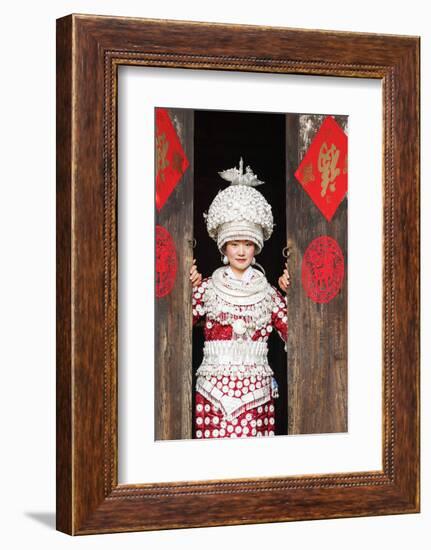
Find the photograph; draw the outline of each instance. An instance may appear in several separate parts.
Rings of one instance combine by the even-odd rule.
[[[347,265],[348,115],[182,109],[157,106],[155,110],[155,386],[155,439],[213,439],[338,432],[348,432],[347,366]],[[191,248],[193,261],[185,266]]]

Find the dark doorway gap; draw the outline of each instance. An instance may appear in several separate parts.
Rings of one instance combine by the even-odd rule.
[[[194,235],[196,242],[194,253],[199,271],[206,277],[211,275],[215,269],[222,265],[220,254],[214,241],[208,235],[203,216],[218,191],[224,189],[229,184],[219,176],[218,172],[238,165],[241,156],[244,161],[244,166],[250,165],[255,174],[266,183],[257,188],[265,197],[272,207],[275,225],[273,234],[255,260],[264,267],[268,281],[278,289],[278,277],[283,273],[284,261],[282,250],[286,243],[286,190],[285,115],[276,113],[199,110],[195,113],[194,144]],[[276,435],[287,434],[287,368],[284,344],[275,330],[269,339],[269,362],[279,386],[280,397],[275,400],[276,426]],[[202,361],[204,340],[202,328],[193,329],[193,375]],[[193,389],[195,384],[195,375],[193,381]]]

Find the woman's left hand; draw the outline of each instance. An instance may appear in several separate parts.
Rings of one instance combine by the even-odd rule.
[[[283,272],[283,275],[279,277],[278,282],[280,288],[285,292],[287,292],[288,288],[290,285],[290,276],[288,270],[288,264],[286,260],[285,267],[285,268]]]

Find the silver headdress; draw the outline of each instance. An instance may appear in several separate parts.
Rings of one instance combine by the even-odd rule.
[[[263,247],[264,241],[269,239],[272,233],[274,224],[271,207],[264,197],[255,187],[264,183],[258,179],[249,166],[243,172],[243,159],[241,158],[239,164],[239,169],[235,167],[218,173],[224,179],[231,182],[231,185],[216,195],[209,208],[208,213],[204,215],[209,235],[217,242],[218,248],[222,253],[222,248],[229,240],[250,240],[256,244],[256,254],[260,253]]]

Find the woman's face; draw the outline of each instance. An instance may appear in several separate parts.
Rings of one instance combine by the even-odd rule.
[[[234,241],[230,241],[226,244],[225,249],[225,254],[229,261],[230,266],[234,269],[241,271],[243,271],[249,267],[251,263],[254,256],[255,250],[255,245],[252,241],[246,240],[236,240]]]

